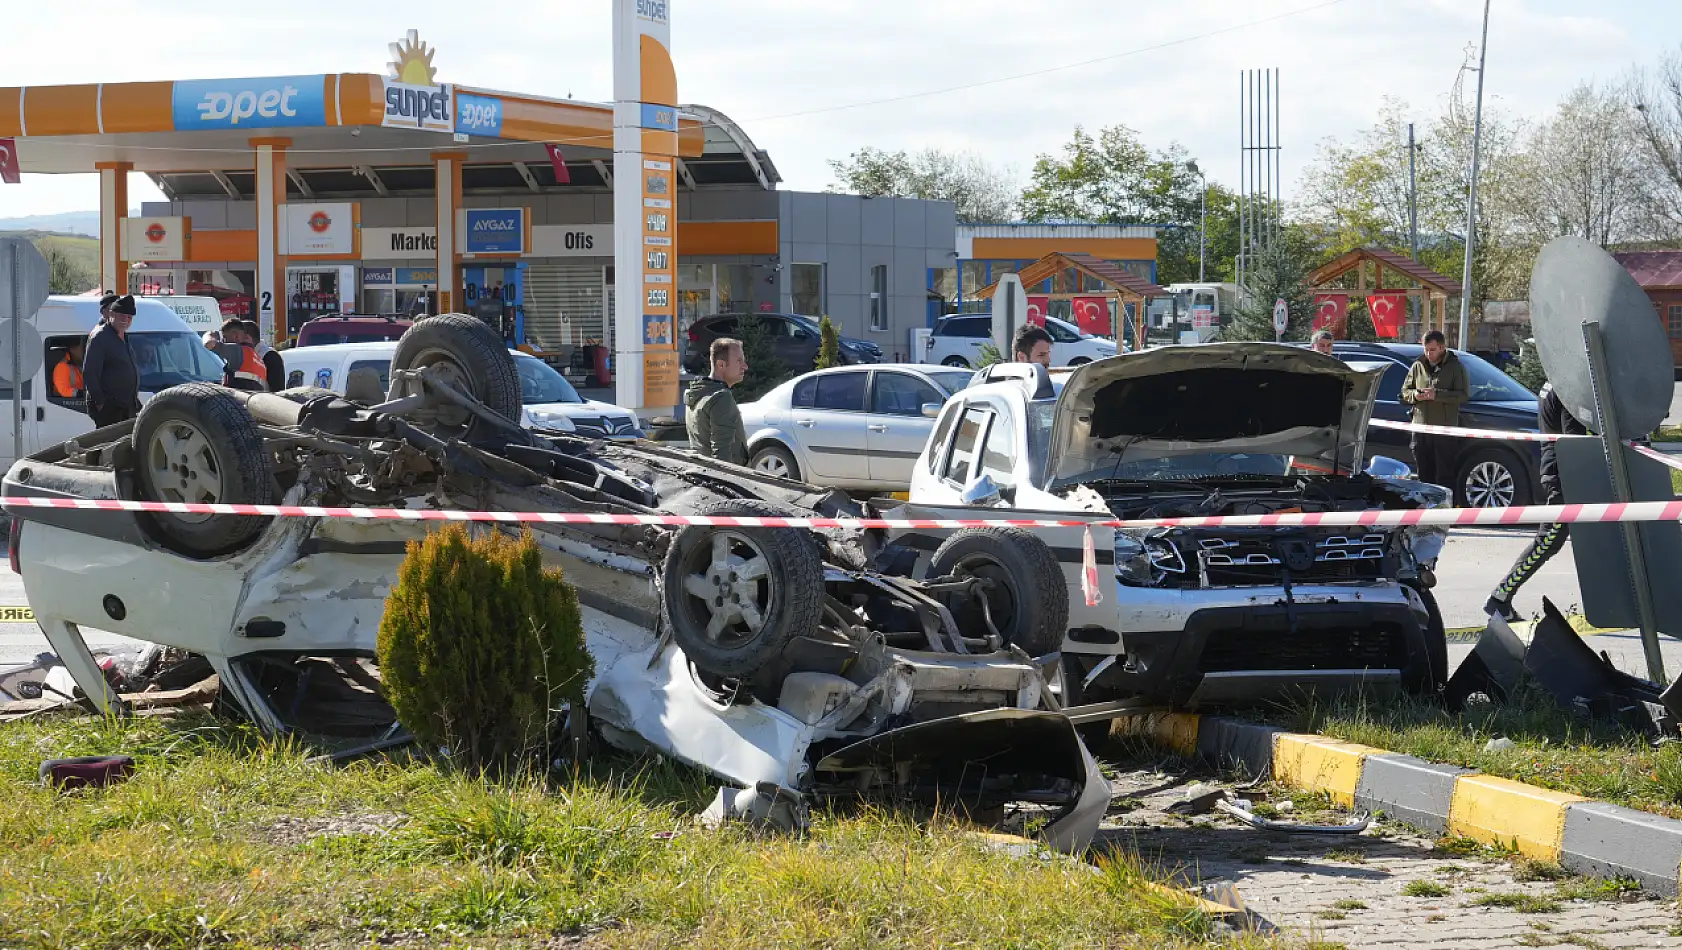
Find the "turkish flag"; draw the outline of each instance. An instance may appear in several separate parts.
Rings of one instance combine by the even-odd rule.
[[[1346,335],[1349,294],[1319,294],[1314,297],[1315,315],[1312,325],[1312,330],[1330,329],[1335,338]]]
[[[1050,300],[1049,296],[1029,296],[1027,299],[1028,307],[1027,322],[1032,325],[1044,327],[1045,319],[1048,314]]]
[[[1076,297],[1070,302],[1075,321],[1081,332],[1096,336],[1113,336],[1113,331],[1108,298],[1100,296]]]
[[[1399,339],[1406,319],[1405,294],[1379,294],[1366,297],[1368,308],[1377,337],[1381,339]]]
[[[7,184],[20,184],[20,168],[17,157],[15,140],[11,138],[2,138],[0,142],[0,180]]]
[[[546,148],[552,167],[557,184],[570,184],[570,174],[559,146],[554,144],[546,144]]]

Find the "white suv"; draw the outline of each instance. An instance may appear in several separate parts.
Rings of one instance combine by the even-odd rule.
[[[1448,493],[1439,487],[1361,472],[1366,428],[1380,374],[1358,371],[1331,357],[1270,343],[1161,348],[1059,372],[1027,364],[996,364],[948,401],[912,474],[908,514],[915,518],[962,518],[966,506],[1011,507],[1027,518],[1105,521],[1446,506]],[[1120,529],[1097,527],[1036,531],[1054,551],[1070,598],[1069,627],[1061,652],[1066,704],[1110,694],[1195,706],[1270,699],[1300,689],[1435,690],[1448,677],[1444,628],[1429,589],[1447,531],[1439,528],[1192,527]],[[1101,602],[1091,607],[1083,594],[1084,532],[1093,536]],[[984,576],[1003,576],[984,551],[957,568]],[[910,532],[894,539],[912,551],[932,550],[939,538]],[[994,612],[1016,610],[1015,590],[1005,584]],[[954,564],[929,565],[942,574]]]
[[[961,368],[973,368],[981,365],[981,347],[992,341],[992,320],[988,314],[954,314],[941,319],[934,327],[923,362]],[[1052,358],[1053,366],[1077,366],[1117,355],[1117,344],[1110,340],[1083,334],[1072,324],[1047,316],[1044,326],[1053,339]],[[1000,354],[1008,361],[1011,354]]]

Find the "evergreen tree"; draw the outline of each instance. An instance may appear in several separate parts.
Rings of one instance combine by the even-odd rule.
[[[840,353],[840,340],[838,331],[829,317],[825,314],[820,321],[820,347],[815,363],[815,369],[825,369],[843,365]]]
[[[1534,393],[1540,394],[1543,387],[1548,381],[1546,371],[1541,362],[1534,338],[1525,340],[1522,346],[1519,359],[1510,374],[1518,382]]]
[[[1222,333],[1222,339],[1228,341],[1274,341],[1273,311],[1276,300],[1283,299],[1289,308],[1289,319],[1284,337],[1285,341],[1304,341],[1310,335],[1314,312],[1312,300],[1305,278],[1312,268],[1304,250],[1295,246],[1297,242],[1282,238],[1256,256],[1247,271],[1239,305],[1231,321]]]

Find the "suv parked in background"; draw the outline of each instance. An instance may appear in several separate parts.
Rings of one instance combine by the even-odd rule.
[[[1536,443],[1479,439],[1458,439],[1452,486],[1457,502],[1462,507],[1501,507],[1529,505],[1542,496],[1539,480],[1540,453]],[[1471,398],[1461,408],[1460,425],[1467,428],[1538,432],[1538,400],[1526,388],[1482,358],[1466,351],[1455,351],[1470,378]],[[1422,346],[1414,344],[1340,342],[1334,345],[1334,355],[1358,369],[1383,369],[1372,418],[1404,422],[1412,420],[1412,407],[1400,401],[1400,391],[1410,367],[1420,357]],[[1390,456],[1416,466],[1410,444],[1411,433],[1373,426],[1367,440],[1369,453]]]
[[[923,361],[957,368],[974,368],[981,364],[980,348],[992,339],[992,322],[989,314],[954,314],[941,319],[933,329]],[[1083,334],[1073,325],[1059,319],[1047,317],[1043,325],[1053,339],[1052,360],[1054,366],[1077,366],[1116,355],[1118,351],[1117,344],[1110,340]],[[1002,354],[1008,362],[1010,354]]]
[[[393,316],[360,316],[335,314],[312,319],[300,327],[294,347],[302,347],[335,344],[384,342],[398,340],[412,323],[409,319]]]
[[[818,320],[803,315],[768,313],[758,313],[758,317],[773,340],[777,354],[790,372],[803,373],[814,369],[821,340]],[[683,367],[695,375],[710,374],[709,355],[711,343],[721,337],[739,338],[739,322],[743,314],[720,314],[695,320],[689,327]],[[842,363],[850,365],[883,362],[883,352],[875,342],[843,337],[839,340]]]

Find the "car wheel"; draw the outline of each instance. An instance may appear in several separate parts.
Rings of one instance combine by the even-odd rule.
[[[798,464],[790,451],[782,445],[773,443],[759,448],[752,456],[750,467],[764,474],[779,478],[795,481],[800,480],[800,472]]]
[[[165,390],[146,403],[137,417],[132,439],[136,454],[141,492],[146,500],[167,503],[216,504],[273,504],[275,487],[269,456],[250,412],[231,391],[212,384],[194,383]],[[170,545],[188,556],[213,557],[237,550],[261,533],[270,521],[266,517],[170,513],[158,512],[150,519]]]
[[[666,604],[674,641],[698,669],[720,677],[746,677],[779,659],[790,640],[814,633],[819,625],[825,592],[823,562],[810,531],[796,528],[734,528],[693,526],[680,529],[668,551],[662,571]],[[700,506],[697,515],[761,517],[788,517],[790,512],[776,505],[750,500],[732,500]]]
[[[1477,508],[1501,508],[1531,504],[1533,493],[1518,459],[1510,451],[1499,447],[1489,446],[1476,449],[1466,454],[1462,460],[1456,482],[1457,501],[1464,507]]]
[[[1429,626],[1424,632],[1426,655],[1430,665],[1430,684],[1415,682],[1411,687],[1418,692],[1439,692],[1446,686],[1449,675],[1446,627],[1438,604],[1431,590],[1418,583],[1409,583],[1409,587],[1418,595],[1426,607],[1429,615]]]
[[[963,358],[958,356],[951,356],[944,360],[942,365],[949,367],[963,369],[967,369],[971,368],[971,364]]]
[[[431,369],[437,377],[486,406],[491,412],[517,425],[522,415],[521,387],[517,368],[503,341],[482,321],[466,315],[452,314],[426,318],[415,323],[399,340],[391,362],[393,396],[414,395],[422,391],[415,382],[398,382],[398,372]],[[417,418],[425,425],[464,439],[490,427],[485,421],[462,407],[447,404]]]
[[[1069,591],[1055,554],[1044,541],[1019,527],[960,529],[938,548],[928,569],[928,577],[977,577],[992,581],[984,610],[980,603],[968,598],[948,604],[959,628],[972,636],[988,630],[989,617],[1007,645],[1016,645],[1036,658],[1059,650],[1068,628]]]
[[[1089,359],[1084,357],[1076,357],[1078,358],[1071,359],[1067,365],[1070,367],[1077,367],[1093,362]]]

